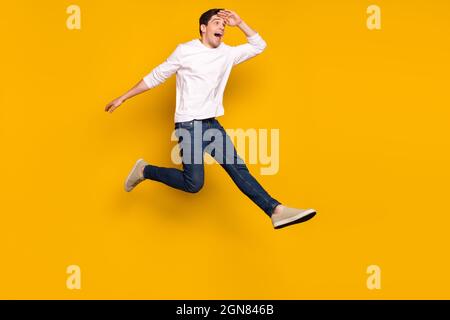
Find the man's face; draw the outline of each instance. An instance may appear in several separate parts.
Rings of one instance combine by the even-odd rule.
[[[224,35],[224,34],[226,23],[224,20],[216,15],[212,16],[207,25],[202,25],[201,27],[203,34],[203,39],[209,43],[212,47],[218,47],[220,44]]]

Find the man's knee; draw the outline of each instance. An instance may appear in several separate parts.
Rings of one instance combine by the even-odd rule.
[[[200,191],[203,187],[204,183],[204,181],[203,177],[199,177],[192,179],[193,180],[186,184],[188,185],[187,186],[186,191],[192,193],[196,193]]]

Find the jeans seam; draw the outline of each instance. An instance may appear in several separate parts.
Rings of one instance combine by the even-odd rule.
[[[239,177],[240,178],[248,185],[249,185],[251,189],[259,195],[263,197],[261,198],[268,204],[270,204],[270,201],[265,198],[262,193],[255,188],[252,184],[245,180],[241,174],[240,174],[238,169],[233,165],[231,165],[231,169],[232,167],[236,172]]]

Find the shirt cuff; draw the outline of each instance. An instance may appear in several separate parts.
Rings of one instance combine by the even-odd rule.
[[[254,35],[250,36],[247,37],[248,40],[255,40],[261,37],[259,34],[260,33],[255,33]]]

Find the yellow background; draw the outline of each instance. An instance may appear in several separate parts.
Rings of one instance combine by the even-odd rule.
[[[110,299],[339,299],[450,298],[449,259],[449,144],[450,2],[446,1],[202,1],[77,1],[13,1],[2,3],[1,36],[1,83],[0,136],[2,149],[0,298]],[[178,44],[198,37],[198,19],[201,13],[213,7],[225,7],[235,11],[268,42],[265,53],[234,68],[224,96],[225,115],[219,119],[225,128],[280,128],[280,170],[276,176],[260,176],[258,164],[248,167],[270,194],[287,205],[317,209],[318,215],[309,222],[274,231],[268,217],[239,191],[219,165],[207,165],[205,189],[194,196],[148,180],[130,193],[123,192],[123,181],[137,158],[143,157],[151,163],[169,167],[175,98],[175,78],[126,102],[111,115],[102,111],[107,103],[129,89],[169,55]],[[82,290],[66,289],[66,267],[73,264],[81,266]],[[366,289],[366,268],[373,263],[381,268],[381,290]],[[367,8],[371,4],[380,5],[382,30],[367,30]],[[81,30],[68,30],[66,8],[73,3],[81,7]],[[228,27],[224,42],[234,46],[246,40],[240,29]]]

